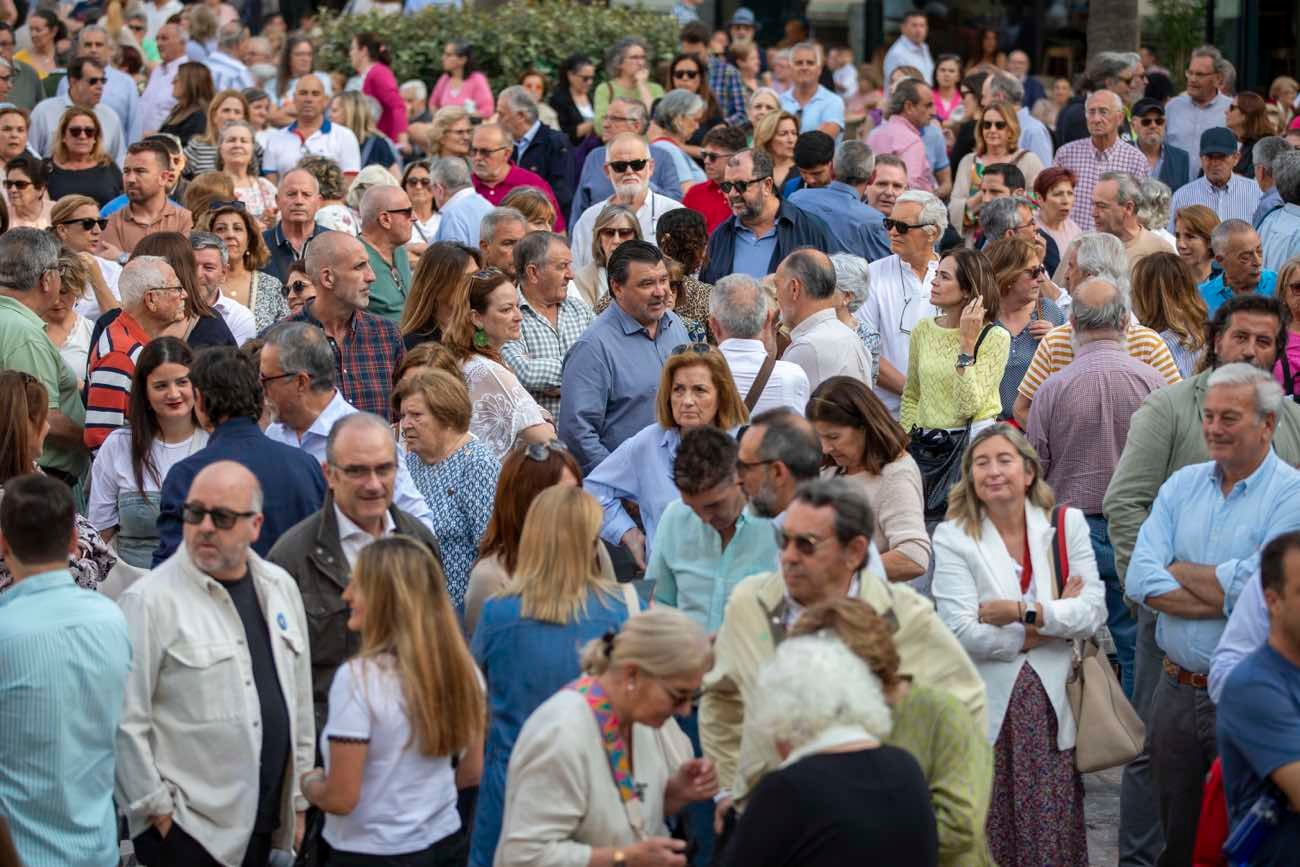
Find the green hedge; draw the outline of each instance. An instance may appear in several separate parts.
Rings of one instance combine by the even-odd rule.
[[[584,52],[598,64],[598,80],[603,80],[603,58],[608,46],[623,36],[634,34],[648,41],[652,61],[667,59],[676,48],[678,28],[672,16],[639,8],[582,5],[564,0],[513,1],[491,9],[430,7],[410,16],[372,15],[322,18],[323,36],[319,46],[321,65],[328,70],[352,73],[347,55],[352,34],[372,30],[385,38],[393,57],[393,69],[399,82],[419,78],[431,87],[441,74],[441,55],[447,41],[466,40],[473,46],[479,69],[490,78],[494,93],[514,82],[523,71],[534,67],[552,76],[561,62],[574,52]]]

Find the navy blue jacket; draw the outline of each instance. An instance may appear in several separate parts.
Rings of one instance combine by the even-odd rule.
[[[804,247],[812,247],[829,254],[842,251],[824,220],[782,199],[776,218],[777,241],[767,273],[774,273],[782,260],[794,250]],[[707,263],[698,278],[701,282],[711,284],[733,272],[736,233],[741,228],[738,218],[734,215],[718,225],[709,238]]]
[[[175,552],[182,540],[181,510],[195,476],[206,467],[221,460],[230,460],[245,466],[258,480],[262,488],[264,521],[259,537],[251,547],[263,559],[286,531],[320,510],[326,494],[326,484],[320,464],[305,451],[270,440],[252,419],[238,417],[215,426],[206,447],[177,464],[168,472],[162,487],[158,526],[160,541],[151,563],[155,568]]]
[[[1192,179],[1190,157],[1186,151],[1170,145],[1166,142],[1163,146],[1163,159],[1157,179],[1166,184],[1172,191],[1176,191]]]
[[[517,161],[517,165],[540,176],[549,183],[561,210],[561,215],[568,214],[573,198],[574,187],[568,137],[542,123],[528,147]]]

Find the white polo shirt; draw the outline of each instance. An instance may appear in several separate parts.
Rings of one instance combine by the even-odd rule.
[[[881,356],[905,376],[908,368],[910,334],[918,321],[937,314],[929,300],[930,289],[937,271],[938,258],[931,259],[924,280],[918,279],[912,269],[895,254],[871,263],[869,269],[871,291],[866,301],[854,315],[878,332],[881,338]],[[896,418],[899,412],[901,397],[877,385],[873,390]]]
[[[359,144],[353,132],[344,126],[325,119],[320,129],[304,139],[296,122],[280,132],[267,136],[264,146],[263,172],[283,174],[294,168],[303,156],[312,155],[328,157],[338,163],[343,172],[355,174],[360,171],[360,153]]]

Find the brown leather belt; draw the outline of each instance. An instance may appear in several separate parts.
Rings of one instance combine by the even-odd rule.
[[[1198,689],[1206,689],[1208,684],[1208,675],[1195,673],[1182,668],[1168,658],[1164,656],[1163,664],[1164,672],[1181,684],[1188,685]]]

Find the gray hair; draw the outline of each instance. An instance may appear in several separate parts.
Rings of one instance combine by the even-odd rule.
[[[1124,99],[1114,92],[1101,87],[1091,93],[1085,102],[1085,109],[1095,96],[1109,97],[1112,103],[1113,107],[1116,111],[1123,111],[1125,106]]]
[[[1125,71],[1133,67],[1141,60],[1137,53],[1127,52],[1103,51],[1095,54],[1088,63],[1083,75],[1085,89],[1092,91],[1106,89],[1107,82],[1118,78]]]
[[[303,373],[308,376],[313,391],[322,392],[335,388],[336,372],[334,352],[328,339],[321,327],[305,322],[294,321],[277,324],[266,333],[264,346],[275,346],[278,352],[278,359],[283,373]]]
[[[470,166],[463,157],[442,157],[433,160],[429,165],[430,182],[444,187],[448,193],[455,193],[472,185],[472,175]]]
[[[528,265],[541,267],[545,266],[552,243],[559,243],[568,248],[568,241],[561,235],[548,231],[533,231],[527,233],[513,248],[513,261],[518,281],[522,286]]]
[[[0,235],[0,287],[13,291],[24,292],[35,290],[45,272],[57,269],[61,244],[52,233],[32,228],[21,227],[12,229]]]
[[[775,89],[766,86],[762,86],[757,88],[751,93],[746,101],[746,110],[750,108],[755,99],[761,95],[771,96],[779,106],[781,101],[780,96]]]
[[[1266,136],[1257,141],[1252,149],[1252,158],[1255,166],[1263,168],[1269,175],[1273,175],[1274,162],[1279,155],[1294,148],[1281,136]]]
[[[819,65],[824,64],[824,54],[820,44],[812,41],[806,41],[793,45],[789,50],[789,55],[792,59],[795,53],[802,51],[809,51],[813,52]]]
[[[532,121],[536,121],[538,117],[538,104],[531,94],[522,85],[514,85],[506,88],[498,95],[499,99],[503,99],[507,108],[511,111],[521,112]]]
[[[737,273],[720,278],[715,284],[709,298],[709,316],[715,319],[728,336],[743,339],[759,339],[768,315],[768,305],[767,292],[750,276]]]
[[[1212,45],[1207,44],[1196,48],[1191,53],[1189,57],[1189,64],[1192,58],[1206,57],[1212,60],[1215,73],[1225,77],[1228,73],[1229,65],[1218,48]]]
[[[824,254],[813,248],[802,248],[794,251],[785,258],[780,267],[785,269],[790,276],[797,280],[812,299],[824,300],[832,297],[836,289],[836,277],[835,270]]]
[[[679,88],[670,91],[659,99],[654,109],[653,118],[656,124],[663,128],[675,131],[678,120],[682,118],[688,118],[703,111],[705,107],[704,101],[698,94]]]
[[[257,148],[256,133],[248,121],[240,119],[233,119],[226,122],[221,128],[218,134],[218,147],[223,142],[227,133],[234,129],[243,129],[248,132],[254,148]]]
[[[1116,197],[1117,203],[1121,205],[1133,203],[1136,211],[1142,204],[1142,192],[1138,178],[1131,173],[1119,171],[1102,172],[1099,178],[1099,182],[1106,181],[1114,181],[1117,185],[1117,193]]]
[[[889,115],[899,114],[903,109],[906,103],[920,103],[920,88],[928,85],[915,79],[907,78],[899,81],[890,95],[889,99],[888,110]]]
[[[1292,204],[1300,204],[1300,149],[1293,149],[1277,154],[1272,163],[1272,169],[1276,187],[1280,196],[1285,203]]]
[[[355,427],[370,428],[385,433],[386,440],[393,449],[393,454],[396,455],[396,442],[393,438],[392,428],[388,421],[373,413],[358,411],[337,419],[332,426],[327,436],[326,445],[326,462],[332,466],[336,466],[335,457],[337,441],[340,436],[349,429]]]
[[[758,451],[762,460],[782,463],[798,481],[817,480],[821,468],[822,452],[820,441],[811,423],[801,414],[785,407],[764,411],[750,419],[750,427],[763,427],[763,432]]]
[[[1081,235],[1074,241],[1076,253],[1076,268],[1085,275],[1093,277],[1106,277],[1114,281],[1123,280],[1126,284],[1129,268],[1126,252],[1122,242],[1116,237],[1107,233],[1093,232]]]
[[[948,226],[948,212],[941,200],[932,193],[921,190],[907,190],[897,197],[895,206],[911,202],[919,203],[922,207],[917,219],[919,224],[929,227],[934,227],[933,238],[936,242],[941,237]]]
[[[871,540],[875,525],[875,517],[864,486],[848,478],[829,478],[806,481],[799,485],[793,500],[818,508],[829,507],[834,511],[834,532],[841,545],[847,545],[859,536]]]
[[[1230,387],[1253,386],[1255,390],[1255,409],[1260,418],[1270,415],[1276,416],[1280,411],[1284,395],[1283,390],[1270,371],[1262,370],[1249,363],[1237,362],[1223,365],[1214,370],[1207,381],[1207,389],[1222,386]]]
[[[1003,72],[991,73],[987,81],[987,88],[993,101],[1000,101],[1009,103],[1013,108],[1019,107],[1024,97],[1024,88],[1020,81],[1013,76]]]
[[[229,254],[227,246],[221,238],[213,233],[205,231],[193,231],[190,235],[191,250],[197,251],[207,249],[212,249],[218,251],[222,265],[225,266],[229,264]]]
[[[849,312],[856,312],[869,297],[870,281],[869,263],[862,257],[846,252],[840,252],[830,256],[836,279],[836,288],[847,296],[846,307]]]
[[[1169,187],[1154,176],[1148,176],[1140,181],[1140,195],[1137,213],[1138,222],[1150,231],[1164,228],[1169,221],[1172,192]]]
[[[162,288],[168,279],[163,269],[171,269],[170,265],[164,258],[157,256],[139,256],[129,261],[120,274],[118,284],[121,300],[124,307],[140,304],[147,292]]]
[[[105,36],[111,47],[112,45],[111,37],[106,28],[98,24],[92,24],[82,27],[77,36],[76,41],[79,48],[82,42],[82,37],[91,33],[99,33]]]
[[[1005,237],[1008,231],[1015,229],[1020,225],[1020,208],[1028,208],[1032,211],[1032,206],[1028,199],[1021,196],[998,197],[986,204],[980,209],[979,222],[986,240],[990,242]]]
[[[646,106],[640,100],[624,98],[615,98],[610,104],[618,103],[626,107],[626,113],[636,119],[639,134],[644,134],[648,126],[648,119]]]
[[[843,142],[836,148],[833,165],[833,171],[836,179],[850,185],[867,182],[873,174],[875,163],[874,153],[866,143],[850,139]]]
[[[835,636],[819,634],[800,636],[781,642],[773,656],[761,666],[753,712],[753,725],[775,745],[779,744],[792,752],[808,746],[829,730],[842,727],[862,729],[873,739],[883,742],[892,729],[892,719],[880,682],[864,661]]]
[[[605,67],[606,75],[611,79],[617,78],[627,52],[631,47],[639,47],[647,51],[647,68],[649,68],[649,49],[647,43],[638,36],[625,36],[614,43],[607,52]]]
[[[1252,223],[1241,219],[1231,218],[1221,222],[1212,230],[1210,238],[1210,245],[1213,252],[1217,255],[1225,255],[1233,237],[1248,232],[1254,232]]]
[[[402,83],[399,88],[399,93],[405,95],[408,91],[412,92],[414,98],[423,103],[428,100],[428,90],[427,85],[421,80],[417,79],[413,79]]]
[[[1070,316],[1076,335],[1100,332],[1115,332],[1122,335],[1126,333],[1129,324],[1130,310],[1124,290],[1106,277],[1091,277],[1076,287],[1071,301]],[[1082,301],[1080,295],[1083,288],[1093,284],[1105,286],[1113,289],[1113,294],[1109,300],[1098,306],[1091,306]]]
[[[238,48],[243,41],[244,27],[242,23],[231,22],[219,30],[218,37],[218,49],[224,52],[228,49]]]
[[[488,212],[480,221],[480,239],[489,243],[494,242],[496,232],[499,226],[508,222],[516,222],[526,228],[527,220],[523,214],[515,208],[497,207]]]

